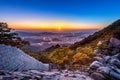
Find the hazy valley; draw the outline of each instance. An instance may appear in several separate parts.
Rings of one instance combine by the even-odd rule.
[[[41,50],[44,50],[46,48],[57,45],[58,44],[61,46],[69,46],[74,43],[80,41],[86,37],[92,34],[98,30],[77,30],[73,31],[75,30],[71,31],[53,31],[55,32],[49,31],[28,31],[22,30],[24,31],[20,30],[22,31],[17,31],[15,32],[19,34],[19,36],[20,36],[24,39],[29,41],[32,47],[33,46],[37,47]]]

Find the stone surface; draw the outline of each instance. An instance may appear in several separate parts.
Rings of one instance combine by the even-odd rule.
[[[110,43],[112,47],[118,47],[120,44],[120,40],[116,38],[113,37],[110,39]]]
[[[95,79],[93,80],[105,80],[105,78],[102,74],[94,72],[91,76],[93,78]]]
[[[109,41],[107,40],[102,40],[104,41],[99,41],[97,45],[106,44],[107,45]]]
[[[44,70],[48,70],[48,65],[46,65],[42,63],[30,56],[26,54],[21,50],[15,47],[8,46],[1,44],[0,45],[0,70],[6,70],[15,71],[19,70],[17,71],[24,70],[28,70],[32,69],[44,71]]]
[[[89,73],[90,73],[92,78],[96,80],[120,80],[120,46],[119,48],[120,44],[120,40],[115,38],[111,38],[110,41],[107,42],[110,42],[106,45],[108,46],[107,49],[105,49],[97,48],[97,52],[95,49],[95,53],[98,55],[93,59],[95,60],[90,66],[90,68]],[[100,41],[99,44],[100,45],[104,44],[104,41]],[[108,51],[105,51],[106,50]]]
[[[74,74],[72,71],[64,72],[66,71],[60,72],[46,72],[48,71],[41,72],[37,70],[33,70],[19,71],[9,72],[12,74],[8,74],[6,73],[7,72],[2,70],[1,72],[5,73],[7,74],[5,75],[2,75],[0,78],[0,80],[93,80],[93,79],[86,75],[82,74],[81,73],[81,72],[76,71],[78,72],[75,71]]]

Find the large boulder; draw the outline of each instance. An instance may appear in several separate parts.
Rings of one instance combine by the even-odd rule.
[[[95,79],[96,80],[104,80],[105,77],[105,80],[110,80],[108,79],[115,80],[120,80],[120,58],[119,60],[120,56],[120,53],[116,54],[118,55],[111,56],[107,56],[103,57],[104,62],[103,63],[96,61],[95,61],[90,65],[90,69],[93,71],[90,71],[91,77]],[[95,76],[97,77],[94,77]]]
[[[44,64],[40,62],[32,57],[26,54],[21,50],[15,47],[8,46],[1,44],[0,45],[0,70],[7,70],[14,71],[19,70],[17,71],[25,70],[29,70],[33,69],[34,70],[38,70],[43,71],[48,70],[48,65],[46,64]]]
[[[112,37],[110,40],[110,42],[109,46],[112,47],[119,47],[120,45],[120,40],[116,38]]]

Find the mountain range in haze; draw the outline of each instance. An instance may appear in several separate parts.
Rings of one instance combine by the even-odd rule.
[[[54,45],[57,45],[58,44],[62,46],[65,45],[63,46],[68,46],[76,42],[80,41],[89,35],[94,33],[96,30],[86,30],[72,31],[63,31],[59,32],[55,31],[57,32],[45,31],[27,31],[23,30],[25,31],[16,31],[19,35],[20,36],[26,40],[27,40],[31,43],[31,47],[32,46],[38,47],[43,50],[44,49]]]

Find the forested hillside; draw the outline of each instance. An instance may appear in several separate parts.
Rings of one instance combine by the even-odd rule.
[[[97,32],[96,32],[92,35],[90,35],[86,38],[79,42],[77,42],[70,46],[70,49],[74,49],[74,50],[78,48],[78,47],[82,47],[89,46],[93,48],[95,48],[97,43],[101,40],[105,40],[103,39],[107,40],[105,39],[110,39],[113,35],[114,34],[117,32],[118,34],[120,31],[120,19],[116,21],[109,25],[103,29]]]

